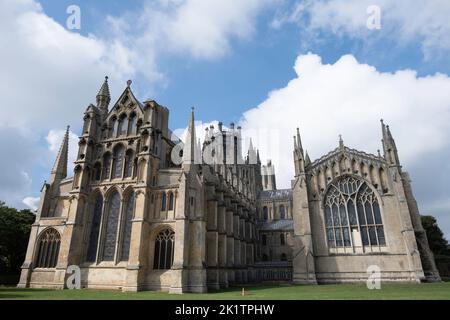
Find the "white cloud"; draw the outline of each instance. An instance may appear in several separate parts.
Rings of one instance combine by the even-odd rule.
[[[33,210],[37,210],[39,205],[40,199],[40,197],[27,197],[23,199],[23,203],[31,209]]]
[[[130,55],[133,64],[145,69],[147,63],[154,64],[159,55],[174,54],[187,55],[200,59],[217,59],[230,52],[230,42],[234,39],[246,40],[255,32],[256,19],[259,14],[270,5],[281,0],[246,0],[238,1],[216,0],[161,0],[156,2],[147,2],[139,12],[132,12],[119,16],[109,16],[107,20],[111,38],[126,45],[135,55]],[[145,54],[145,60],[141,59]]]
[[[344,36],[361,39],[368,43],[378,39],[392,38],[397,44],[405,45],[417,42],[421,45],[425,58],[429,59],[447,53],[450,47],[450,2],[445,0],[428,1],[418,0],[379,0],[375,1],[369,0],[307,0],[303,1],[296,1],[294,5],[284,10],[279,11],[272,22],[272,27],[279,28],[286,23],[297,23],[301,25],[303,31],[302,36],[306,36],[310,33],[308,40],[313,40],[312,35],[317,36],[317,31],[327,31],[339,36]],[[372,5],[377,5],[381,10],[381,30],[369,30],[366,24],[370,14],[367,13],[367,8]]]
[[[450,142],[448,138],[450,130],[450,77],[440,74],[419,78],[413,70],[403,70],[392,73],[379,72],[374,67],[360,63],[351,55],[345,55],[333,64],[323,64],[319,56],[312,54],[298,56],[294,68],[297,74],[285,87],[271,91],[266,100],[256,107],[244,113],[241,123],[244,131],[252,133],[264,132],[255,143],[261,150],[262,159],[272,158],[276,168],[279,187],[289,187],[293,174],[293,161],[292,154],[294,129],[299,126],[304,146],[313,160],[319,157],[338,146],[338,135],[342,134],[347,146],[376,154],[377,149],[382,149],[380,121],[381,117],[390,125],[399,149],[400,159],[406,170],[410,169],[411,176],[414,181],[413,187],[421,192],[417,194],[422,208],[432,210],[435,206],[436,193],[450,199],[442,190],[448,190],[447,182],[442,179],[437,183],[436,177],[442,176],[447,160],[444,154],[450,154]],[[269,144],[263,139],[267,132],[271,134]],[[427,161],[422,163],[425,156]],[[450,229],[448,224],[447,233]]]
[[[279,143],[281,152],[292,149],[292,137],[296,127],[300,126],[305,146],[313,157],[317,157],[328,150],[337,146],[338,135],[342,134],[347,144],[376,153],[377,148],[381,148],[380,141],[380,119],[384,118],[391,126],[401,148],[401,157],[407,164],[417,160],[420,154],[449,147],[448,134],[450,127],[450,78],[441,74],[419,78],[413,70],[403,70],[392,73],[383,73],[368,65],[358,63],[352,55],[345,55],[332,65],[322,64],[320,56],[312,54],[298,56],[294,69],[298,77],[290,81],[286,87],[271,92],[266,100],[257,107],[245,112],[242,122],[243,129],[259,129],[279,131],[279,136],[283,138]],[[291,164],[291,156],[282,153],[280,161],[286,164]],[[292,171],[281,179],[286,186]],[[266,156],[271,156],[263,149]]]

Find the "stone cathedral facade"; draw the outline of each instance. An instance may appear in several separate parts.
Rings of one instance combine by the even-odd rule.
[[[164,290],[172,293],[203,292],[239,284],[266,281],[286,281],[301,284],[367,281],[369,266],[376,265],[380,270],[383,281],[419,282],[440,280],[421,222],[408,175],[401,167],[396,146],[389,128],[382,123],[383,155],[372,155],[346,147],[341,140],[337,149],[312,162],[303,150],[299,131],[294,139],[293,158],[295,172],[290,189],[277,190],[273,164],[261,165],[259,153],[250,143],[249,150],[242,150],[241,128],[232,124],[226,129],[221,125],[207,128],[203,144],[197,139],[192,111],[184,144],[168,129],[169,109],[151,100],[141,102],[132,94],[131,81],[112,108],[107,77],[97,96],[96,105],[89,105],[86,110],[73,177],[67,177],[68,147],[68,130],[65,136],[49,179],[42,187],[40,204],[32,229],[19,287],[66,288],[68,276],[67,267],[74,265],[81,269],[81,287],[129,291]]]

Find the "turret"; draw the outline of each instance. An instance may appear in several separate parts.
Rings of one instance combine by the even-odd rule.
[[[58,183],[67,177],[68,152],[69,144],[69,131],[70,127],[68,125],[60,148],[57,155],[48,183],[51,184]]]
[[[196,138],[195,127],[194,112],[194,108],[192,108],[191,114],[188,127],[188,131],[186,137],[184,145],[183,154],[183,168],[189,169],[191,165],[196,163],[198,156],[197,147],[198,147]]]
[[[293,154],[294,154],[295,175],[295,176],[299,176],[301,174],[305,172],[305,165],[304,154],[300,135],[299,128],[297,128],[297,134],[296,138],[294,135],[294,150]]]
[[[382,135],[383,139],[382,140],[384,155],[385,160],[390,164],[388,165],[400,166],[400,162],[399,160],[398,153],[394,138],[393,138],[389,127],[384,124],[383,120],[381,120],[382,131]]]
[[[101,87],[98,93],[96,98],[97,106],[100,110],[106,114],[107,114],[108,110],[109,102],[110,104],[111,99],[108,82],[108,78],[106,75],[104,82]]]

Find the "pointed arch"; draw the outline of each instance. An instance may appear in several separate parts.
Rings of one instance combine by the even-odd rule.
[[[154,259],[153,268],[156,269],[162,269],[162,270],[171,268],[173,263],[174,253],[175,232],[170,228],[166,228],[158,233],[155,239],[154,254]]]
[[[52,268],[56,267],[58,260],[59,251],[60,247],[61,237],[59,233],[55,228],[49,227],[42,232],[39,238],[37,245],[37,253],[35,261],[35,268]]]
[[[344,175],[330,183],[324,198],[324,204],[325,222],[328,244],[329,248],[340,247],[371,246],[383,246],[386,244],[379,200],[375,188],[370,185],[367,181],[351,175]]]

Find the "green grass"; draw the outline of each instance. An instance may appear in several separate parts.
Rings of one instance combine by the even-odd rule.
[[[135,300],[186,299],[192,300],[251,299],[272,299],[287,300],[306,299],[310,300],[325,299],[342,299],[346,300],[361,299],[374,299],[378,300],[385,299],[443,299],[450,300],[450,282],[443,283],[411,284],[382,284],[381,290],[370,290],[363,284],[343,284],[310,286],[312,285],[245,286],[245,296],[241,296],[241,288],[235,287],[206,294],[193,294],[173,295],[166,293],[149,291],[134,293],[123,293],[119,291],[99,290],[57,290],[35,289],[22,289],[7,287],[0,287],[0,299],[18,299],[51,300],[124,300],[128,299]]]

